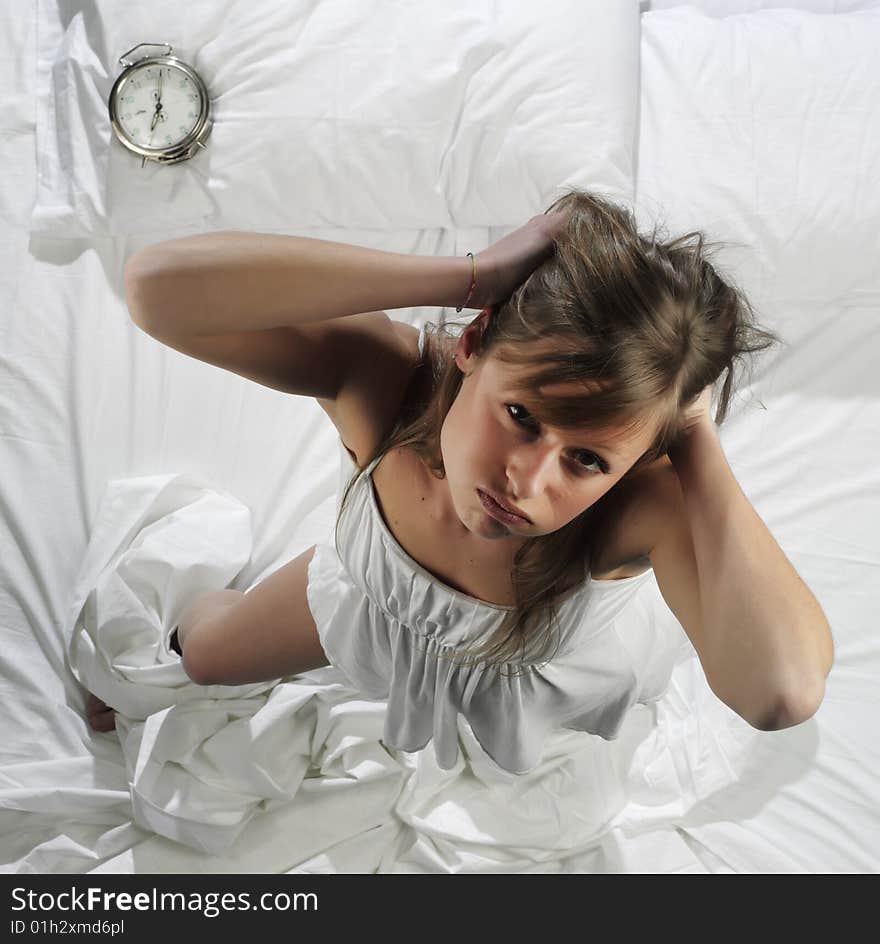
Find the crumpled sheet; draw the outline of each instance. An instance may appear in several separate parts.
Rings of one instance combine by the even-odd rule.
[[[103,498],[64,627],[71,671],[83,686],[113,706],[128,777],[133,821],[140,827],[209,856],[233,855],[249,871],[278,871],[279,860],[267,844],[267,824],[283,825],[297,800],[311,808],[308,831],[300,826],[284,837],[284,870],[346,871],[346,858],[359,871],[365,842],[373,842],[369,868],[376,871],[615,871],[633,866],[626,853],[645,830],[672,829],[701,798],[735,780],[748,757],[755,732],[709,693],[697,663],[679,665],[667,695],[652,706],[633,710],[616,741],[564,729],[549,737],[539,766],[521,777],[502,770],[482,751],[466,720],[459,715],[459,760],[449,772],[438,768],[431,749],[407,754],[382,745],[385,702],[362,698],[333,666],[282,679],[239,686],[199,686],[189,680],[168,640],[183,610],[200,594],[230,586],[251,557],[251,511],[234,497],[194,474],[170,474],[111,481]],[[667,845],[657,859],[667,868],[671,849]],[[688,850],[682,868],[690,869],[695,857]],[[175,868],[186,872],[185,856]]]

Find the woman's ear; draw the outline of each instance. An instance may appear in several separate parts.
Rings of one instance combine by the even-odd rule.
[[[463,374],[468,375],[474,367],[479,357],[477,350],[481,346],[481,339],[488,318],[483,312],[473,320],[464,330],[459,337],[454,352],[454,360]]]
[[[472,356],[475,346],[475,336],[477,329],[473,323],[466,327],[459,337],[454,350],[453,357],[457,366],[461,372],[466,374],[469,372],[467,366]]]
[[[490,305],[482,310],[463,331],[459,338],[455,349],[454,356],[456,362],[463,373],[468,374],[467,365],[478,358],[476,351],[478,346],[482,348],[482,337],[496,311],[496,305]]]

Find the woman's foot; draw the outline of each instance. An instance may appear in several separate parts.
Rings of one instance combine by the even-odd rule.
[[[88,698],[86,706],[87,717],[90,725],[93,729],[99,732],[108,732],[115,729],[116,722],[115,711],[98,698],[93,693],[88,693]]]

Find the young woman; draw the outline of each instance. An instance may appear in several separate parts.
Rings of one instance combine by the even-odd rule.
[[[735,361],[779,339],[756,325],[746,299],[706,260],[701,233],[666,242],[639,234],[632,213],[594,194],[571,190],[546,211],[476,256],[459,259],[405,256],[299,237],[224,232],[173,240],[135,255],[126,268],[129,304],[135,323],[170,347],[287,393],[315,397],[339,431],[347,487],[341,490],[335,545],[315,545],[246,593],[225,589],[198,599],[183,613],[173,641],[192,680],[201,684],[239,684],[292,675],[333,662],[366,696],[389,699],[385,743],[406,750],[420,749],[433,737],[444,767],[454,761],[455,715],[464,713],[487,752],[507,769],[520,773],[534,764],[546,731],[561,725],[613,737],[632,702],[658,697],[628,658],[627,640],[617,638],[613,617],[653,570],[663,597],[691,640],[714,693],[753,725],[767,731],[801,722],[817,710],[834,653],[826,617],[736,483],[722,452],[710,411],[712,386],[726,370],[718,422],[727,414]],[[412,327],[389,319],[385,309],[454,304],[481,312],[460,334]],[[102,731],[113,726],[113,710],[93,698],[91,724]]]

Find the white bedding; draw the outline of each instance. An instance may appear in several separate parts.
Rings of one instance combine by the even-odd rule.
[[[101,109],[124,50],[155,37],[150,9],[66,2],[0,7],[0,159],[0,490],[3,561],[0,583],[0,677],[5,705],[0,767],[0,870],[11,872],[671,872],[878,871],[880,839],[876,810],[879,645],[868,618],[880,604],[878,487],[880,251],[880,6],[817,0],[781,10],[756,2],[655,3],[529,3],[410,5],[431,29],[383,32],[392,3],[352,3],[285,6],[273,31],[252,29],[253,3],[229,3],[225,28],[205,19],[211,4],[191,3],[174,50],[201,68],[220,104],[209,150],[177,168],[145,168],[112,140]],[[567,185],[591,188],[633,204],[646,224],[660,216],[675,233],[696,229],[732,244],[718,257],[786,344],[761,361],[720,435],[742,488],[828,614],[837,652],[822,708],[810,722],[778,733],[756,732],[711,694],[693,650],[683,652],[664,698],[632,712],[616,742],[564,730],[550,741],[538,770],[518,779],[493,766],[462,721],[459,765],[443,772],[429,750],[407,755],[381,746],[382,704],[359,698],[332,667],[263,685],[203,688],[190,684],[163,643],[177,613],[194,594],[224,586],[247,589],[315,542],[333,520],[337,433],[314,401],[285,396],[161,346],[129,322],[122,290],[122,264],[136,247],[190,232],[235,228],[306,235],[425,255],[477,251],[546,206]],[[117,699],[117,732],[96,735],[83,717],[86,687]],[[414,324],[456,316],[453,310],[401,309],[392,316]],[[653,579],[639,604],[671,619]],[[318,112],[311,91],[334,88]]]

